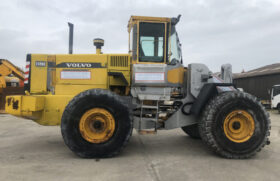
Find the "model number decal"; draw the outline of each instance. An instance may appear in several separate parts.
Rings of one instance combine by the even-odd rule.
[[[46,61],[35,61],[35,66],[38,67],[46,67]]]
[[[61,79],[72,79],[87,80],[91,79],[91,72],[89,71],[61,71]]]

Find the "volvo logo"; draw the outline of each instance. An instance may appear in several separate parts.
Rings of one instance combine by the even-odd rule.
[[[81,62],[62,62],[64,63],[60,63],[55,66],[58,68],[105,68],[100,64],[102,63],[97,63]]]
[[[89,63],[66,63],[66,66],[69,68],[90,68],[93,66]]]

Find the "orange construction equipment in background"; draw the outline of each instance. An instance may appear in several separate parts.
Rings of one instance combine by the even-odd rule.
[[[15,95],[24,94],[24,72],[19,68],[13,64],[9,61],[4,59],[0,59],[0,113],[3,113],[4,111],[5,103],[5,99],[7,95]]]

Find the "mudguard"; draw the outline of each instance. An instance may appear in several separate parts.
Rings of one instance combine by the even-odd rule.
[[[233,83],[206,83],[202,88],[197,98],[191,108],[190,112],[196,116],[200,114],[206,104],[209,100],[220,92],[224,92],[225,89],[222,88],[228,88],[227,92],[228,91],[236,91],[235,86]]]

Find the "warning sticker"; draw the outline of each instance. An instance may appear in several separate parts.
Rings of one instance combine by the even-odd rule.
[[[87,80],[91,79],[91,72],[89,71],[61,71],[61,79],[83,79]]]
[[[144,72],[146,73],[142,72],[144,73],[135,73],[135,81],[138,82],[143,82],[141,81],[146,82],[146,81],[150,82],[164,82],[165,76],[164,77],[164,72],[146,72],[148,73]]]

